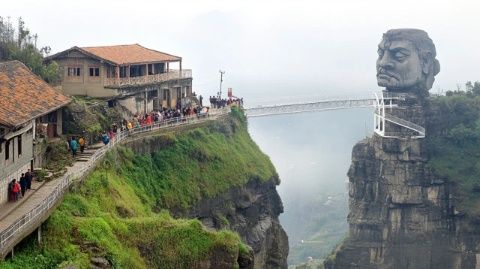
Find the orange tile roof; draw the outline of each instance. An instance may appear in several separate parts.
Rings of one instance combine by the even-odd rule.
[[[22,63],[18,61],[0,62],[0,124],[9,127],[16,127],[25,123],[35,118],[46,114],[66,105],[71,102],[70,98],[58,92],[47,83],[33,73]]]
[[[142,63],[155,62],[176,61],[180,61],[181,57],[176,56],[169,54],[146,48],[138,44],[134,44],[130,45],[103,46],[95,47],[82,47],[78,49],[83,50],[98,57],[119,65],[128,64]]]

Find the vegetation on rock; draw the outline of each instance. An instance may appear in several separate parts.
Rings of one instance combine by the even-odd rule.
[[[167,209],[188,207],[204,197],[213,197],[234,186],[240,186],[253,178],[267,180],[276,177],[276,172],[268,157],[261,152],[248,134],[244,116],[238,111],[234,111],[231,117],[222,122],[215,122],[203,127],[174,134],[159,134],[155,139],[162,143],[162,149],[150,155],[138,155],[126,146],[110,151],[94,172],[82,183],[67,194],[64,201],[45,223],[43,229],[43,240],[38,248],[34,238],[25,241],[23,247],[16,249],[15,257],[1,264],[0,268],[61,268],[73,265],[87,269],[95,258],[105,259],[115,268],[204,268],[208,262],[222,260],[236,269],[238,256],[249,252],[249,247],[242,243],[238,235],[230,231],[207,231],[198,220],[172,219]]]
[[[480,167],[479,163],[480,155],[480,82],[473,83],[467,82],[466,86],[467,91],[448,91],[445,96],[432,97],[429,103],[429,110],[431,114],[428,116],[427,129],[427,146],[429,157],[428,163],[437,175],[442,177],[456,184],[458,192],[456,196],[457,200],[457,208],[463,212],[473,216],[480,216]]]
[[[110,129],[112,123],[117,123],[119,127],[122,120],[121,112],[117,110],[117,107],[112,108],[108,107],[106,101],[88,97],[76,96],[72,96],[72,102],[66,107],[64,117],[64,129],[67,134],[77,135],[84,134],[86,135],[87,143],[90,144],[99,141],[102,133]]]

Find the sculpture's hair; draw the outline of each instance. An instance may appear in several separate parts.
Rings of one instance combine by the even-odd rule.
[[[418,52],[420,58],[423,62],[429,69],[424,73],[425,77],[425,86],[427,90],[431,89],[434,81],[434,76],[438,74],[440,70],[440,66],[439,62],[436,58],[436,50],[435,46],[433,42],[425,31],[417,29],[394,29],[387,31],[383,36],[384,41],[404,40],[408,40],[414,45]]]

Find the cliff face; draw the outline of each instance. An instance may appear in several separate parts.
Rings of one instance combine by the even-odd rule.
[[[245,119],[239,110],[233,110],[228,117],[198,126],[186,126],[169,133],[161,132],[135,137],[109,151],[93,172],[66,194],[63,202],[42,227],[42,243],[38,244],[33,237],[27,240],[26,247],[15,248],[15,258],[2,263],[1,268],[147,268],[178,269],[285,268],[288,249],[287,237],[278,222],[278,216],[282,211],[282,204],[275,188],[279,182],[275,169],[269,159],[249,137]]]
[[[278,219],[279,214],[283,212],[283,206],[275,187],[278,183],[276,178],[266,182],[262,182],[257,179],[253,179],[244,186],[240,187],[234,187],[224,194],[211,199],[206,199],[199,202],[187,215],[190,218],[198,218],[206,226],[213,229],[229,229],[237,232],[246,243],[253,249],[254,257],[253,263],[250,268],[260,269],[279,268],[287,268],[288,242],[288,238],[285,232],[281,226]]]
[[[348,218],[350,227],[349,236],[325,263],[325,268],[331,269],[350,268],[433,268],[437,269],[470,268],[480,268],[480,259],[477,259],[480,240],[476,234],[465,229],[464,220],[456,213],[454,200],[455,186],[442,178],[435,175],[427,165],[428,155],[424,139],[414,139],[407,136],[399,138],[385,138],[376,134],[371,138],[365,139],[354,146],[352,154],[352,163],[348,175],[350,183],[349,192],[349,202],[350,212]],[[413,95],[399,103],[399,109],[390,112],[397,116],[423,126],[428,125],[429,118],[425,117],[422,101]],[[402,130],[396,126],[386,126],[400,134]]]
[[[278,217],[283,211],[283,205],[275,187],[280,183],[278,177],[275,176],[266,181],[254,177],[242,185],[230,187],[227,191],[213,197],[200,199],[187,208],[180,208],[176,206],[169,208],[175,217],[184,218],[197,218],[208,228],[215,230],[227,229],[237,232],[243,241],[252,248],[253,256],[252,261],[246,256],[239,260],[240,268],[269,269],[287,268],[287,259],[289,248],[287,235],[280,223]],[[165,146],[165,139],[161,137],[149,137],[130,142],[129,146],[138,154],[145,154],[149,155],[159,151]],[[215,269],[224,267],[211,267]]]
[[[244,181],[234,177],[237,173],[234,169],[251,166],[253,164],[239,164],[240,159],[235,156],[235,152],[230,149],[234,162],[229,166],[225,168],[228,179],[229,188],[208,197],[202,196],[185,207],[180,207],[176,204],[167,207],[175,217],[199,219],[206,227],[215,230],[227,229],[237,232],[243,241],[251,247],[253,256],[252,261],[247,257],[239,257],[240,268],[269,269],[287,268],[287,258],[289,249],[287,236],[278,219],[283,210],[282,202],[275,188],[280,182],[278,177],[275,173],[267,179],[251,174]],[[129,147],[137,154],[146,155],[154,155],[172,146],[172,142],[163,136],[141,138],[128,143]],[[236,139],[237,143],[242,140],[235,136],[247,132],[240,127],[234,127],[227,120],[220,125],[219,131],[233,135],[232,139]],[[197,161],[205,163],[205,159],[212,163],[218,160],[205,151],[191,148],[190,150],[195,153],[194,159],[203,159]],[[258,147],[250,149],[244,144],[239,144],[241,150],[252,154],[253,150],[259,151]],[[194,183],[198,184],[201,192],[208,188],[206,184],[200,183]],[[262,158],[254,163],[258,166],[265,162]],[[205,167],[197,172],[203,175]],[[220,185],[224,183],[218,181],[213,183]],[[201,180],[209,180],[200,175]],[[197,135],[196,139],[203,139]],[[254,158],[253,154],[248,158]]]

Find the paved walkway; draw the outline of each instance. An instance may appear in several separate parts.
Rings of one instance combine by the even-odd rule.
[[[45,182],[32,182],[32,190],[28,191],[25,197],[14,203],[9,203],[0,209],[0,259],[4,258],[13,248],[17,244],[38,227],[46,220],[51,213],[63,198],[63,196],[72,182],[88,174],[109,149],[113,147],[118,143],[133,135],[164,130],[168,130],[183,126],[194,125],[211,120],[215,120],[219,117],[227,114],[229,109],[214,111],[210,116],[201,118],[193,117],[186,119],[173,119],[165,123],[139,128],[131,132],[125,131],[120,133],[106,146],[100,143],[93,145],[82,154],[76,157],[76,161],[71,167],[67,167],[67,172],[61,177]]]
[[[57,186],[59,182],[62,178],[56,178],[42,184],[38,183],[41,187],[28,195],[30,196],[25,197],[23,202],[11,203],[9,204],[13,206],[6,215],[3,216],[0,223],[0,231],[7,229],[16,220],[20,218],[27,212],[31,211],[47,197],[51,194],[53,189]],[[82,164],[79,162],[75,162],[73,166],[67,168],[67,174],[68,171],[76,168],[77,170]]]
[[[28,211],[31,206],[30,204],[36,205],[39,200],[45,198],[45,192],[50,193],[51,189],[51,186],[56,186],[61,178],[57,178],[48,181],[48,182],[43,181],[41,182],[34,180],[32,182],[31,190],[27,190],[24,197],[16,202],[7,202],[4,206],[0,207],[0,231],[4,229],[4,226],[8,224],[10,219],[15,219],[18,213],[23,214]],[[91,156],[100,148],[103,146],[103,143],[98,143],[85,149],[83,153],[79,153],[75,159],[75,163],[71,167],[67,167],[66,174],[79,169],[83,162],[88,161]],[[39,190],[43,189],[44,185],[47,189],[40,191]],[[27,202],[28,200],[28,204],[24,204]]]
[[[3,223],[3,219],[7,216],[14,210],[29,199],[38,189],[42,187],[45,182],[39,182],[34,180],[31,184],[31,189],[26,191],[25,196],[21,198],[16,202],[8,202],[0,207],[0,224]]]

